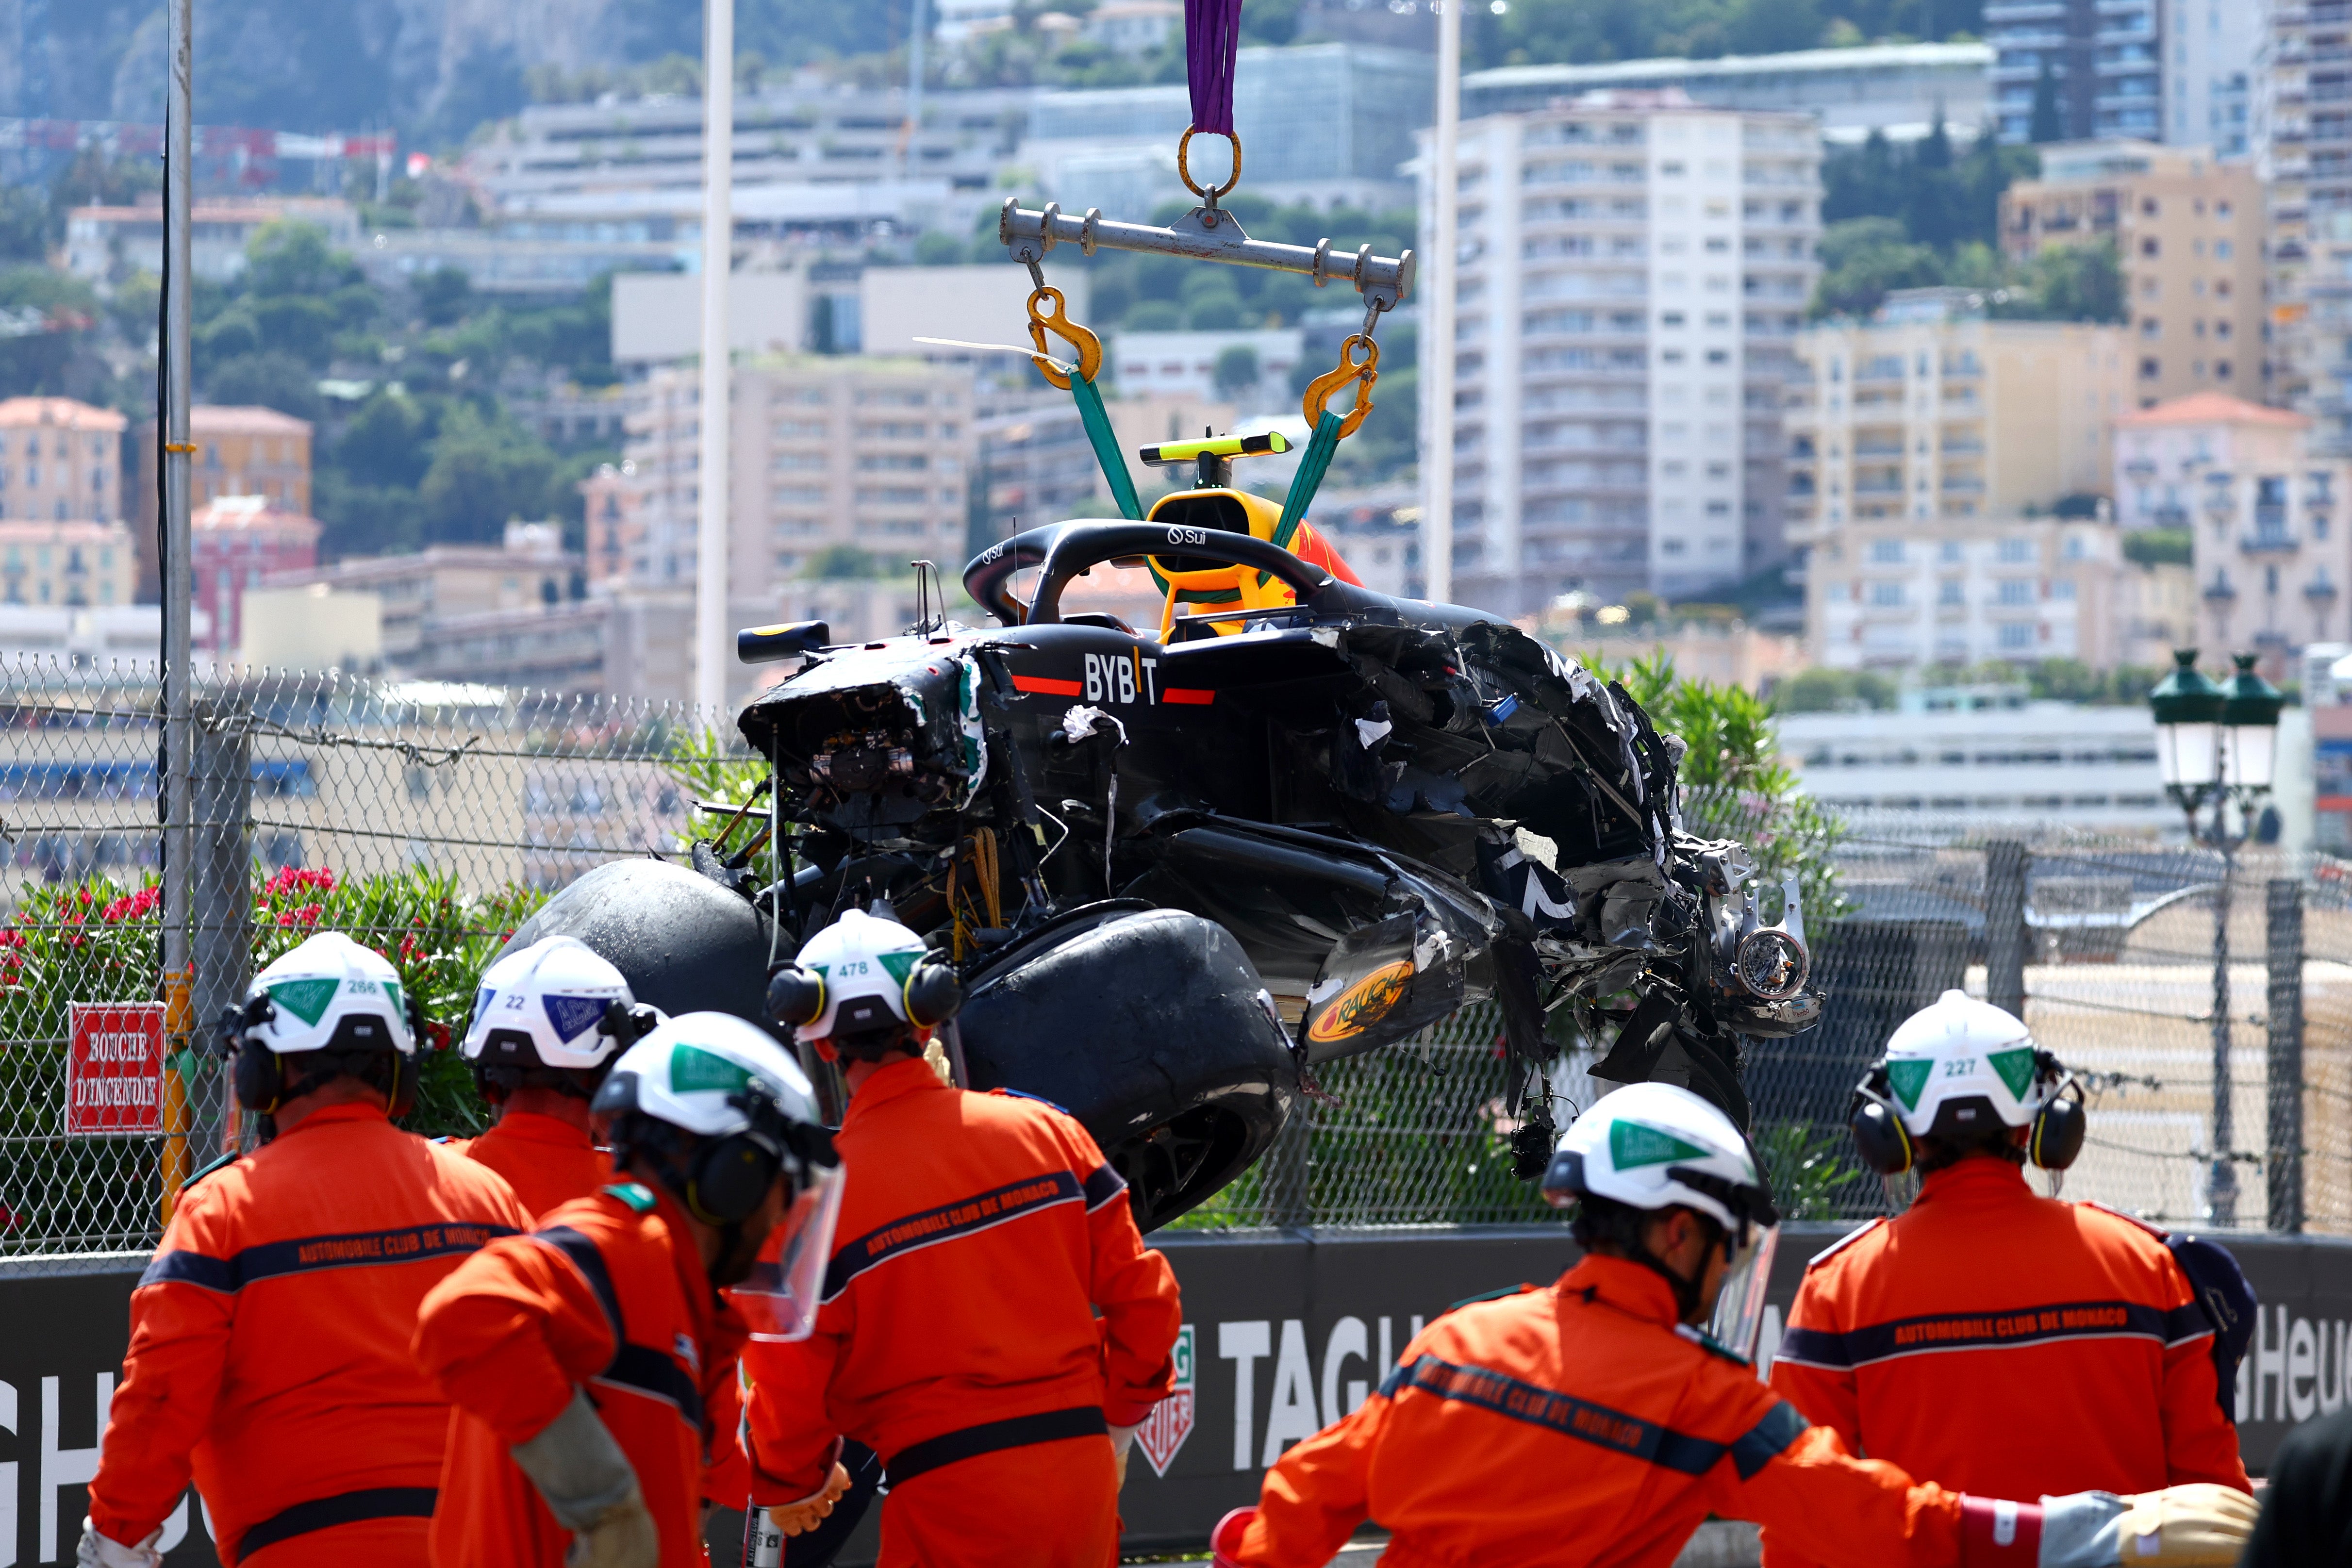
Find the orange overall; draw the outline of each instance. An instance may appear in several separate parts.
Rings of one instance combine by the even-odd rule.
[[[2234,1430],[2218,1408],[2210,1326],[2163,1241],[2136,1222],[2089,1205],[2059,1202],[2032,1194],[2020,1167],[1997,1158],[1971,1157],[1926,1176],[1918,1198],[1902,1217],[1876,1222],[1815,1259],[1799,1290],[1773,1367],[1772,1386],[1813,1421],[1837,1430],[1849,1448],[1974,1494],[2021,1498],[2098,1489],[2127,1495],[2192,1481],[2249,1489]],[[1767,1531],[1766,1560],[1777,1568],[1820,1560],[1818,1555]]]
[[[394,1127],[378,1106],[346,1104],[313,1111],[272,1143],[186,1190],[131,1301],[131,1339],[89,1495],[89,1518],[100,1534],[137,1544],[174,1509],[192,1476],[208,1505],[221,1561],[266,1568],[415,1568],[421,1563],[450,1420],[446,1398],[419,1377],[408,1347],[419,1305],[430,1289],[485,1243],[529,1226],[529,1216],[495,1173]]]
[[[1454,1310],[1416,1335],[1378,1392],[1349,1416],[1289,1449],[1265,1477],[1258,1517],[1242,1536],[1236,1560],[1251,1568],[1321,1568],[1369,1516],[1391,1531],[1382,1568],[1542,1563],[1598,1568],[1667,1568],[1708,1514],[1770,1523],[1844,1568],[1939,1568],[1966,1562],[1963,1500],[1882,1462],[1856,1459],[1759,1382],[1749,1365],[1677,1327],[1674,1295],[1655,1272],[1623,1260],[1588,1256],[1553,1285]]]
[[[844,1434],[885,1455],[894,1479],[883,1511],[881,1563],[935,1567],[1104,1568],[1117,1561],[1118,1534],[1112,1452],[1104,1427],[1138,1424],[1170,1390],[1181,1310],[1172,1272],[1160,1254],[1144,1249],[1121,1181],[1076,1120],[1035,1100],[949,1088],[919,1060],[883,1066],[855,1092],[835,1141],[845,1172],[843,1204],[815,1334],[800,1343],[754,1343],[745,1350],[746,1422],[758,1503],[793,1503],[819,1490]]]
[[[624,1181],[543,1215],[535,1232],[494,1243],[450,1275],[425,1299],[415,1337],[416,1361],[456,1406],[432,1528],[432,1560],[436,1568],[561,1568],[571,1539],[508,1451],[544,1429],[583,1386],[632,1467],[659,1533],[663,1568],[699,1568],[705,1562],[699,1519],[709,1439],[707,1415],[733,1377],[742,1325],[718,1299],[674,1198],[643,1185]]]
[[[596,1148],[588,1132],[553,1116],[507,1109],[493,1126],[463,1147],[467,1156],[490,1167],[505,1178],[531,1215],[541,1216],[560,1204],[592,1194],[614,1178],[611,1155]]]

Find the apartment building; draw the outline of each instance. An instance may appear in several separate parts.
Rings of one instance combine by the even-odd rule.
[[[130,528],[121,521],[75,520],[0,521],[0,604],[28,606],[110,607],[130,604],[135,572]]]
[[[2322,452],[2352,453],[2352,5],[2346,0],[2278,0],[2270,7],[2255,78],[2257,163],[2270,183],[2269,223],[2272,321],[2269,398],[2314,417],[2313,442]]]
[[[1613,597],[1639,588],[1683,595],[1738,578],[1781,555],[1782,386],[1818,269],[1820,136],[1810,115],[1706,109],[1678,91],[1591,93],[1547,109],[1484,116],[1462,125],[1454,177],[1459,186],[1454,592],[1465,603],[1519,614],[1578,586]],[[1421,254],[1434,252],[1425,192]]]
[[[2209,390],[2251,398],[2262,395],[2263,362],[2263,192],[2251,162],[2218,161],[2207,148],[2169,148],[2145,141],[2115,141],[2046,146],[2039,179],[2014,183],[2001,197],[2000,232],[2005,254],[2021,261],[2049,247],[2108,243],[2115,246],[2129,312],[2132,393],[2141,407]]]
[[[0,521],[26,519],[116,521],[123,517],[120,481],[121,439],[128,421],[121,414],[69,399],[52,397],[15,397],[0,401]]]
[[[2120,664],[2130,609],[2122,582],[2135,569],[2123,559],[2119,529],[2103,519],[2025,518],[2012,513],[1975,517],[1887,517],[1850,522],[1813,548],[1807,570],[1807,644],[1816,663],[1828,667],[1896,670],[2067,658],[2106,669]]]
[[[2145,705],[2098,706],[2024,700],[2021,691],[1980,706],[1930,690],[1920,696],[1937,702],[1901,711],[1789,715],[1779,721],[1780,742],[1809,796],[1848,818],[1874,811],[1905,812],[1915,833],[1922,812],[1962,832],[2024,823],[2095,831],[2167,832],[2178,830],[2179,813],[2161,790],[2152,714]]]
[[[976,447],[971,371],[904,359],[789,356],[744,362],[732,374],[730,581],[732,596],[749,601],[772,601],[787,580],[820,570],[829,551],[853,549],[895,566],[916,558],[959,564],[964,559],[969,488]],[[697,570],[699,434],[698,372],[689,369],[657,369],[635,392],[625,464],[589,481],[589,566],[599,580],[624,578],[641,586],[692,583]]]
[[[923,101],[919,124],[909,127],[904,89],[849,90],[797,82],[739,93],[734,99],[733,209],[738,233],[835,230],[853,236],[877,220],[966,232],[978,212],[994,209],[996,172],[1017,148],[1033,91],[1024,89],[935,93]],[[483,236],[522,245],[689,246],[700,236],[702,104],[697,98],[661,98],[529,106],[464,157],[465,175],[493,208]]]
[[[1816,545],[1856,523],[1958,521],[2050,507],[2063,497],[2104,492],[2111,472],[2108,423],[2127,408],[2129,380],[2124,329],[2108,326],[1988,319],[1979,297],[1956,287],[1895,291],[1869,321],[1829,320],[1810,327],[1795,340],[1799,374],[1788,390],[1788,516],[1790,544]]]
[[[333,248],[352,252],[360,246],[359,214],[350,202],[331,197],[244,197],[196,200],[193,207],[190,240],[193,275],[207,282],[225,283],[240,277],[247,263],[246,246],[256,232],[273,222],[296,222],[320,227]],[[162,273],[163,217],[160,201],[152,205],[98,205],[72,208],[67,215],[67,268],[77,277],[100,283],[116,281],[138,270]]]
[[[2190,528],[2202,640],[2220,649],[2260,651],[2269,677],[2282,679],[2305,644],[2345,641],[2352,617],[2344,595],[2352,573],[2352,519],[2346,517],[2347,493],[2352,495],[2352,463],[2315,451],[2315,421],[2301,413],[2206,393],[2130,413],[2117,422],[2115,492],[2125,525]]]
[[[1982,12],[1984,36],[1998,54],[1990,74],[2000,139],[2020,143],[2032,139],[2034,100],[2045,76],[2054,90],[2061,135],[2071,141],[2118,136],[2160,139],[2165,135],[2163,50],[2165,9],[2160,0],[1987,0]],[[2206,0],[2181,0],[2184,14],[2192,3],[2201,8]]]
[[[244,594],[277,573],[307,571],[316,566],[322,524],[257,495],[220,497],[192,510],[192,564],[195,605],[206,618],[209,632],[194,644],[199,650],[232,653],[246,645]]]
[[[258,497],[284,511],[305,517],[310,513],[312,428],[310,423],[263,406],[196,405],[190,410],[190,437],[197,449],[191,458],[191,507],[200,508],[226,497]],[[160,579],[153,555],[158,512],[156,427],[151,420],[139,430],[141,500],[139,538],[141,601],[152,601],[160,598]]]
[[[436,545],[410,554],[350,558],[306,570],[267,574],[258,587],[288,589],[323,584],[332,591],[376,594],[382,601],[383,657],[392,664],[408,671],[436,653],[439,624],[457,618],[518,609],[552,607],[584,596],[586,587],[583,558],[563,549],[559,525],[509,523],[500,545]]]
[[[1955,136],[1972,135],[1990,113],[1989,75],[1996,52],[1981,42],[1873,45],[1696,59],[1675,57],[1503,67],[1465,75],[1461,100],[1465,117],[1538,110],[1589,90],[1680,89],[1697,103],[1721,109],[1783,110],[1815,114],[1830,139],[1859,139],[1875,129],[1892,137],[1924,134],[1940,119]]]

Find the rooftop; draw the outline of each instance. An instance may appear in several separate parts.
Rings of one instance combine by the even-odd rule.
[[[191,527],[198,530],[221,531],[266,528],[281,530],[308,531],[314,538],[324,529],[321,523],[297,512],[281,508],[265,496],[223,496],[192,511]]]
[[[2292,411],[2264,406],[2218,392],[2203,392],[2161,402],[2153,407],[2119,414],[2115,422],[2118,428],[2140,428],[2216,423],[2255,424],[2305,430],[2314,423],[2310,417]]]
[[[1752,56],[1734,55],[1707,59],[1667,57],[1580,65],[1534,65],[1499,68],[1465,75],[1462,81],[1465,93],[1482,89],[1556,84],[1580,88],[1781,73],[1829,75],[1902,68],[1938,68],[1955,71],[1984,71],[1993,64],[1996,50],[1982,42],[1864,46],[1847,48],[1824,48]]]
[[[313,428],[310,423],[266,407],[226,405],[194,405],[190,410],[192,434],[202,435],[255,434],[309,435]]]
[[[0,426],[17,428],[36,426],[60,426],[69,429],[121,433],[127,426],[126,417],[118,413],[69,399],[55,397],[21,396],[0,400]]]

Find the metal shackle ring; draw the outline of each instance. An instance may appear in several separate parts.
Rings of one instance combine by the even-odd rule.
[[[1223,184],[1207,189],[1196,183],[1189,171],[1189,145],[1194,135],[1200,133],[1196,128],[1189,126],[1181,137],[1177,155],[1178,171],[1181,181],[1192,193],[1213,208],[1219,199],[1228,194],[1238,185],[1243,167],[1243,146],[1237,133],[1223,133],[1232,145],[1233,162],[1229,178]]]

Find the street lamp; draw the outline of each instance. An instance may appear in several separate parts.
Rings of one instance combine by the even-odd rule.
[[[2160,775],[2168,794],[2184,811],[2190,839],[2216,849],[2222,858],[2222,873],[2215,890],[2212,1041],[2212,1160],[2209,1190],[2211,1220],[2220,1227],[2234,1225],[2237,1186],[2233,1159],[2228,927],[2235,852],[2250,834],[2259,798],[2270,792],[2274,778],[2276,725],[2285,698],[2255,672],[2256,654],[2235,654],[2237,672],[2225,685],[2217,685],[2196,669],[2196,649],[2175,651],[2176,666],[2151,694]],[[2208,800],[2213,805],[2210,825],[2200,834],[2197,816]],[[2228,808],[2233,798],[2240,809],[2237,831],[2231,831]]]

